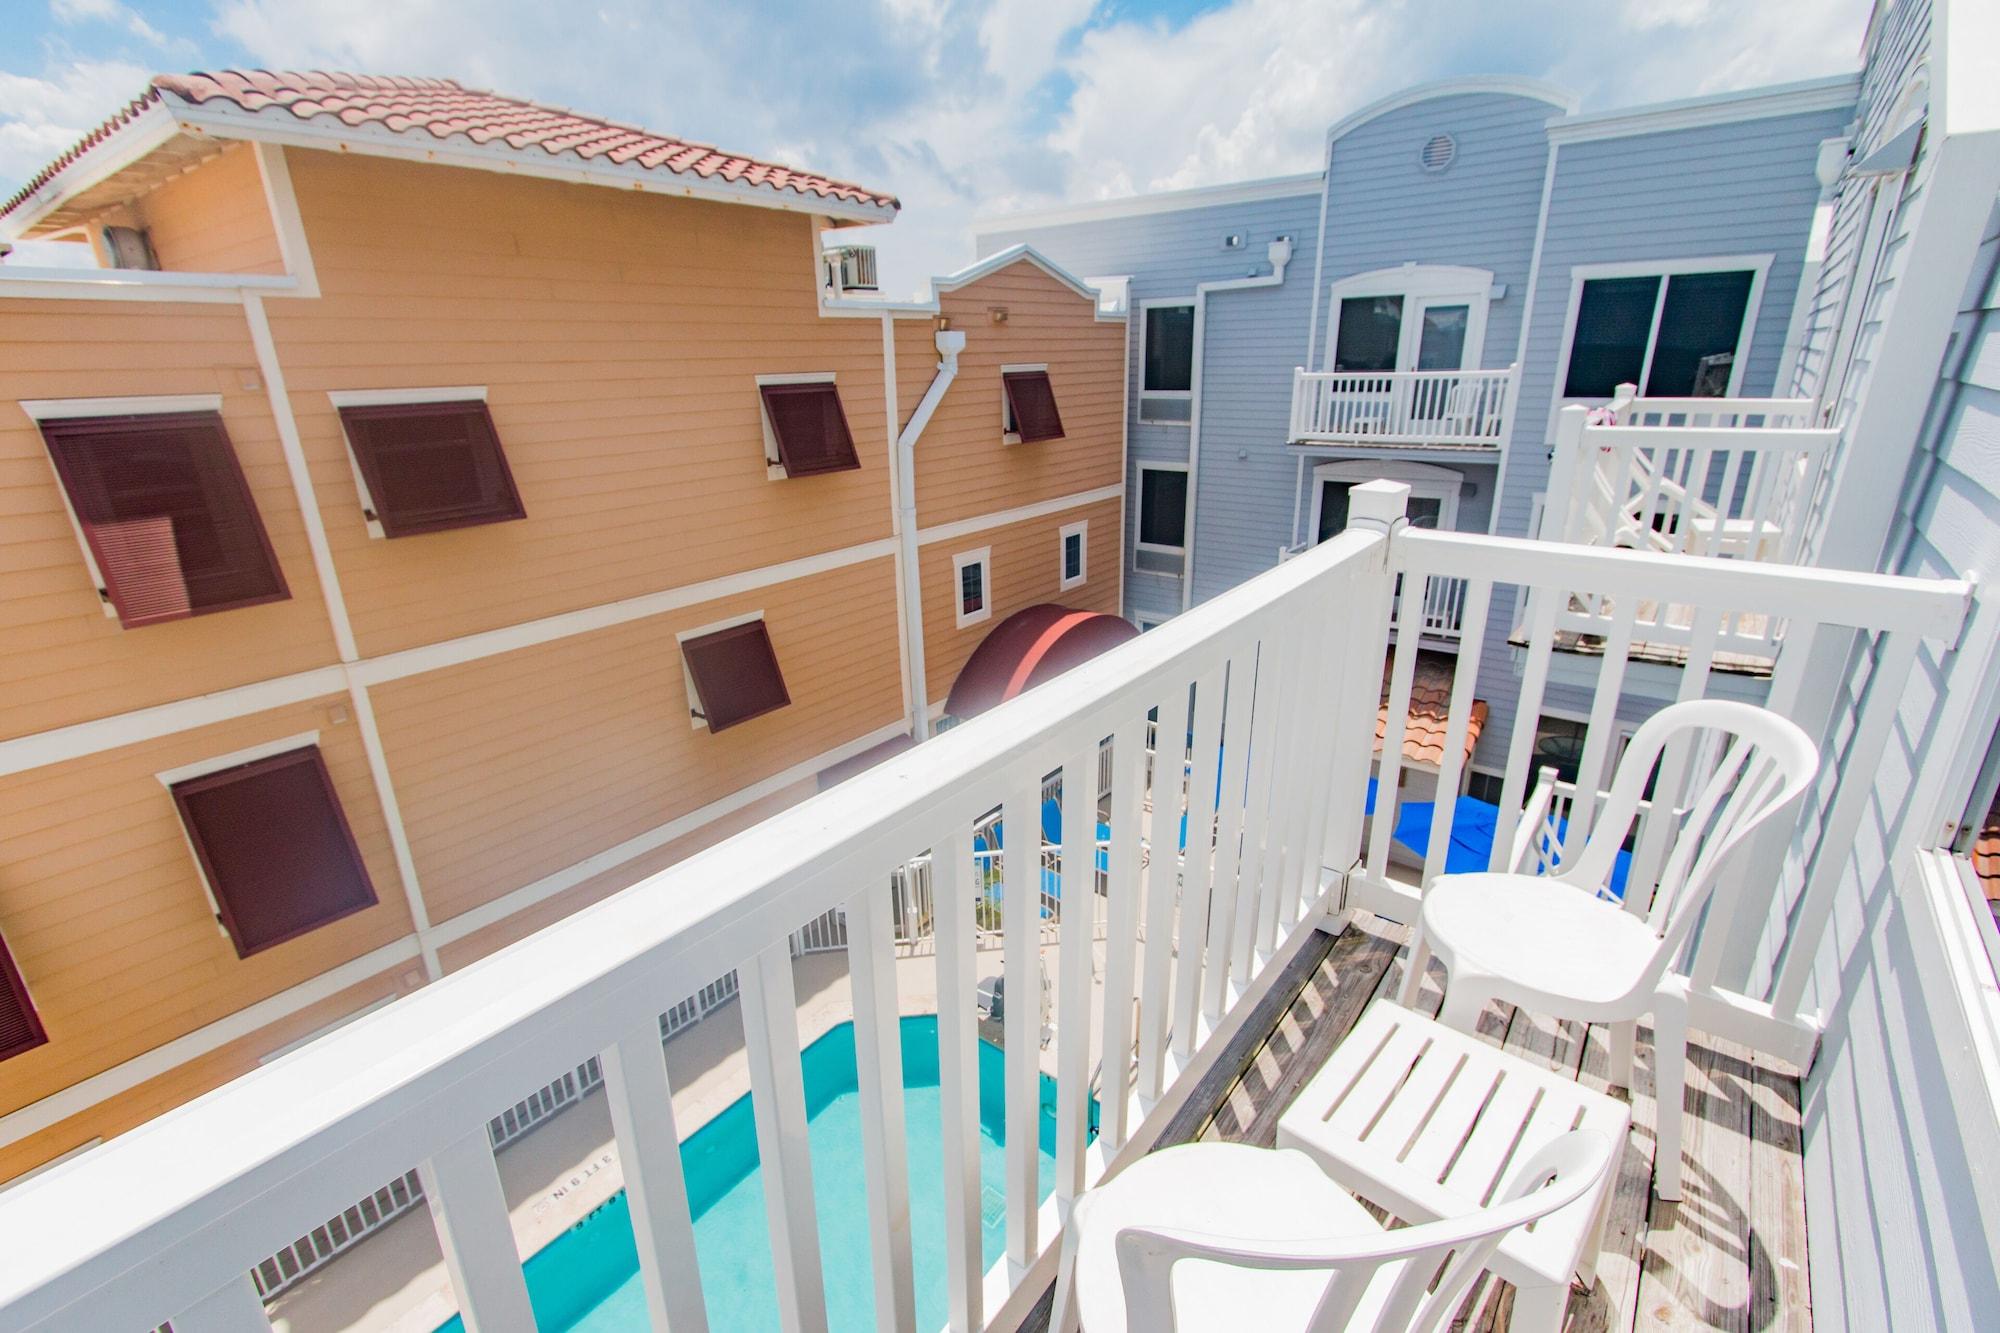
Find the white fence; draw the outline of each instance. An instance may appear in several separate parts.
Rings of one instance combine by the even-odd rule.
[[[1113,1161],[1144,1149],[1314,929],[1331,925],[1343,902],[1409,920],[1423,891],[1385,875],[1395,800],[1379,802],[1368,864],[1357,864],[1395,577],[1465,579],[1464,633],[1480,637],[1497,582],[1524,589],[1537,633],[1523,663],[1518,716],[1536,716],[1547,675],[1555,606],[1576,586],[1609,594],[1620,608],[1600,674],[1578,790],[1599,791],[1614,754],[1615,713],[1637,597],[1656,595],[1699,609],[1684,693],[1704,687],[1717,616],[1748,603],[1789,618],[1793,645],[1816,626],[1852,626],[1877,636],[1885,663],[1907,667],[1918,636],[1955,636],[1969,595],[1966,586],[1405,530],[1389,538],[1405,488],[1377,482],[1356,489],[1351,530],[1021,697],[805,802],[180,1110],[0,1197],[0,1321],[10,1329],[148,1328],[174,1317],[190,1329],[264,1333],[269,1326],[250,1276],[277,1237],[302,1235],[414,1161],[468,1325],[495,1329],[533,1325],[486,1122],[540,1072],[600,1062],[630,1205],[646,1303],[654,1328],[707,1324],[660,1031],[662,1005],[732,965],[738,979],[781,1325],[821,1329],[826,1319],[791,958],[798,925],[843,909],[854,1006],[871,1275],[879,1324],[915,1325],[894,938],[896,871],[927,853],[937,977],[941,1123],[942,1236],[951,1327],[977,1329],[1056,1238],[1069,1203]],[[1005,1258],[989,1276],[982,1261],[974,826],[997,805],[1010,829],[1038,829],[1045,775],[1062,773],[1061,815],[1076,857],[1058,853],[1055,874],[1097,899],[1097,849],[1083,835],[1105,805],[1103,940],[1065,920],[1057,932],[1053,1199],[1042,1206],[1037,1134],[1010,1134],[1004,1152]],[[1814,1030],[1793,985],[1811,948],[1783,951],[1768,987],[1695,956],[1697,1023],[1760,1048],[1793,1055]],[[1045,953],[1040,856],[999,866],[1006,993],[1036,994]],[[1839,864],[1870,788],[1857,780],[1837,795],[1799,899],[1779,917],[1791,941],[1819,939]],[[1003,1079],[1008,1124],[1038,1123],[1042,1052],[1034,1005],[1007,1006]],[[1380,790],[1395,793],[1418,635],[1398,638]],[[1439,790],[1456,790],[1480,654],[1458,656]],[[1839,756],[1848,773],[1872,772],[1887,732],[1881,708],[1868,708]],[[1501,809],[1521,810],[1528,795],[1531,733],[1513,736]],[[1426,864],[1440,867],[1452,824],[1449,803],[1433,821]],[[1087,1139],[1090,1070],[1099,1067],[1100,1137]],[[1765,929],[1759,902],[1709,930]],[[1570,837],[1588,829],[1592,801],[1571,803]],[[1149,714],[1162,744],[1146,783]],[[1110,739],[1112,780],[1101,789],[1100,747]],[[1791,706],[1782,670],[1773,702]]]
[[[1387,445],[1414,444],[1498,449],[1504,445],[1511,421],[1518,376],[1514,367],[1501,370],[1460,370],[1371,372],[1313,372],[1295,368],[1289,440]]]

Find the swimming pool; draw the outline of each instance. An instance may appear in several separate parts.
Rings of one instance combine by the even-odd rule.
[[[683,1143],[682,1153],[710,1327],[721,1331],[778,1329],[775,1287],[750,1097],[741,1097]],[[853,1024],[844,1022],[806,1048],[802,1056],[817,1215],[830,1323],[833,1330],[873,1328],[873,1296]],[[626,1195],[622,1191],[523,1265],[540,1333],[642,1333],[648,1326]],[[916,1302],[919,1327],[942,1327],[947,1317],[937,1022],[932,1015],[900,1020]],[[978,1046],[980,1142],[984,1262],[989,1266],[1005,1251],[1003,1054],[999,1048],[981,1041]],[[1044,1199],[1053,1187],[1055,1082],[1041,1078],[1039,1186]],[[462,1333],[462,1323],[454,1316],[437,1333]]]

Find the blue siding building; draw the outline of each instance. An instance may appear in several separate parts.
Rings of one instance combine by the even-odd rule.
[[[1322,170],[1311,175],[1141,197],[989,220],[976,229],[982,255],[1024,241],[1078,273],[1127,283],[1132,339],[1127,614],[1144,627],[1234,586],[1343,524],[1347,486],[1382,474],[1410,483],[1416,521],[1518,537],[1536,530],[1557,406],[1605,401],[1614,383],[1639,380],[1650,394],[1772,395],[1801,337],[1819,281],[1808,245],[1827,190],[1818,173],[1823,147],[1854,118],[1858,80],[1846,76],[1617,112],[1583,115],[1565,92],[1527,79],[1478,77],[1416,87],[1365,108],[1330,128]],[[1588,693],[1556,681],[1539,724],[1558,732],[1589,707]],[[1496,608],[1483,645],[1492,669],[1513,669],[1513,607]],[[1503,754],[1515,720],[1500,708],[1481,735],[1481,756]],[[1434,617],[1438,650],[1460,650],[1448,603]],[[1635,722],[1653,707],[1638,679],[1624,710]],[[1295,405],[1296,369],[1318,376],[1317,396]]]

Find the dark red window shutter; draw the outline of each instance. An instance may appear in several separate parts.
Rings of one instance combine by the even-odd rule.
[[[802,384],[776,384],[759,386],[763,404],[777,442],[781,462],[789,478],[860,468],[860,464],[836,386],[828,381]]]
[[[765,623],[757,620],[683,641],[682,649],[708,729],[714,733],[785,706],[791,702]]]
[[[1003,382],[1016,432],[1023,443],[1059,438],[1065,435],[1047,371],[1018,371],[1004,373]]]
[[[220,417],[212,411],[43,421],[43,436],[122,624],[131,627],[287,598],[288,589]]]
[[[479,401],[341,407],[341,418],[385,535],[393,537],[524,518],[526,514],[486,404]]]
[[[242,957],[252,954],[374,905],[378,899],[318,747],[309,746],[174,784],[172,794],[215,898],[223,923]]]
[[[47,1043],[47,1033],[33,1005],[23,978],[4,941],[0,938],[0,1061]]]

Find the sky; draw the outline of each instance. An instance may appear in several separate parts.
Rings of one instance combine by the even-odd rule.
[[[970,221],[1010,211],[1316,170],[1326,127],[1347,112],[1417,82],[1474,74],[1525,74],[1578,93],[1586,112],[1830,74],[1856,68],[1869,0],[825,0],[702,4],[649,0],[0,0],[0,197],[138,93],[152,72],[226,68],[309,68],[434,76],[596,114],[889,190],[903,201],[902,217],[868,236],[878,246],[885,294],[904,296],[974,259]]]

